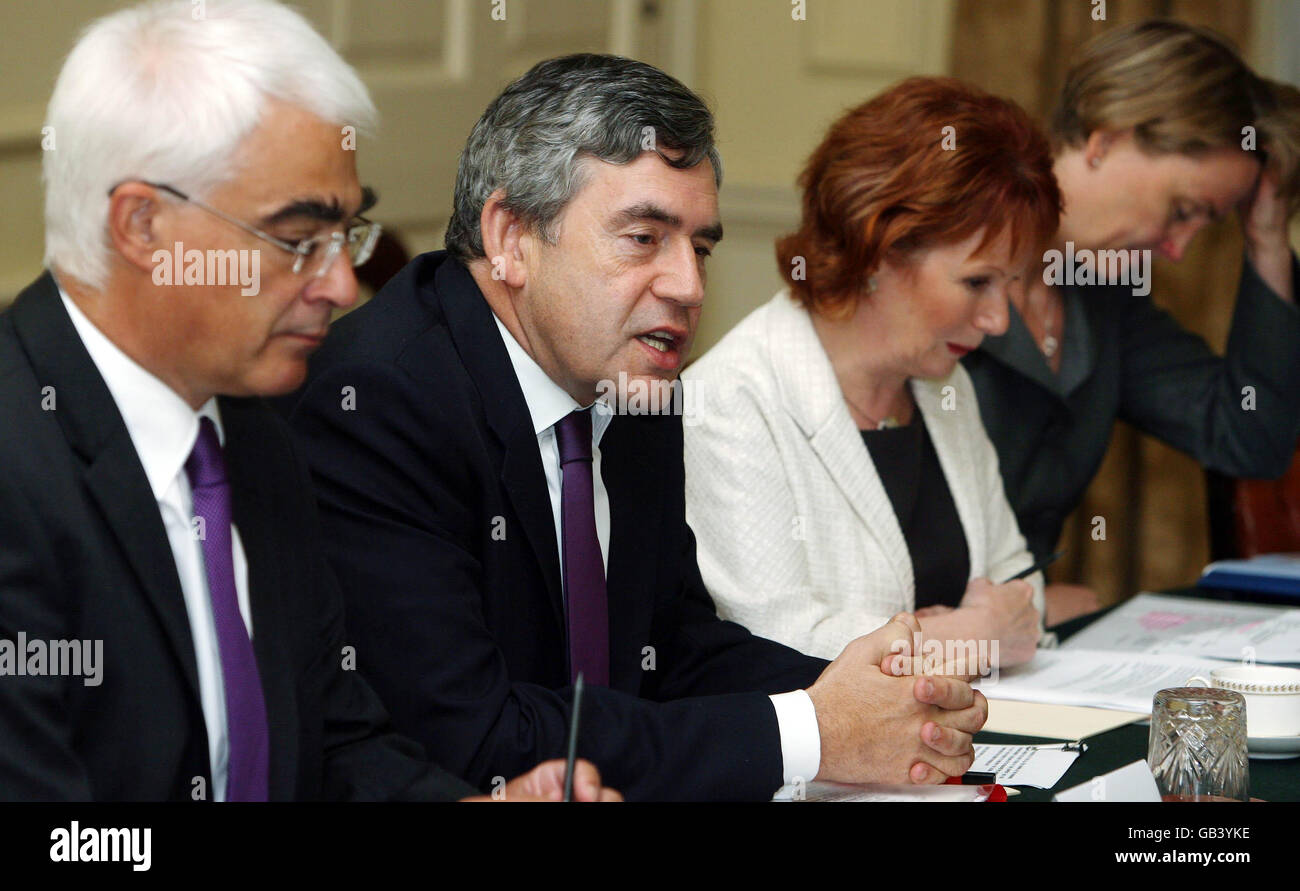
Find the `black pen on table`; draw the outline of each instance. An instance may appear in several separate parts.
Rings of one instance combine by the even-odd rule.
[[[573,777],[575,767],[581,703],[584,687],[584,674],[580,671],[577,676],[575,683],[567,749],[563,802],[569,802],[573,800]]]
[[[1034,573],[1042,570],[1058,560],[1065,552],[1064,548],[1038,561],[1029,567],[1021,571],[998,584],[1006,584],[1012,581],[1023,579]]]

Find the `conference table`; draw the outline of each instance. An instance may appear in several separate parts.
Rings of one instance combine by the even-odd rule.
[[[1030,787],[1017,787],[1020,794],[1009,801],[1049,801],[1055,793],[1086,783],[1091,779],[1147,757],[1149,725],[1143,723],[1127,725],[1087,738],[1087,751],[1079,756],[1053,789],[1042,790]],[[1251,797],[1269,801],[1300,801],[1300,758],[1281,760],[1264,760],[1252,757],[1249,762]],[[1232,593],[1194,588],[1161,592],[1168,595],[1244,602],[1282,604],[1278,599],[1241,592]],[[1053,628],[1062,642],[1114,609],[1118,605],[1071,620]],[[1004,744],[1032,744],[1045,742],[1042,738],[981,731],[975,738],[975,743]],[[1296,606],[1292,599],[1287,605]]]

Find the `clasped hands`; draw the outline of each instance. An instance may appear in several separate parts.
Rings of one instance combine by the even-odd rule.
[[[902,612],[882,627],[851,642],[807,691],[815,707],[821,740],[821,766],[816,779],[848,783],[899,783],[934,784],[965,773],[973,762],[973,734],[982,727],[988,715],[987,699],[969,685],[971,666],[943,664],[937,674],[918,649],[923,629],[914,615]],[[549,761],[507,784],[498,797],[505,800],[560,800],[564,777],[564,761]],[[594,765],[580,760],[575,769],[575,799],[589,801],[621,799],[617,792],[603,787]]]
[[[984,725],[989,709],[984,695],[969,685],[971,666],[943,665],[939,673],[921,673],[922,653],[913,652],[921,638],[921,625],[912,614],[902,612],[882,627],[849,643],[807,691],[814,704],[821,738],[821,766],[816,779],[847,783],[898,783],[935,784],[965,773],[973,762],[973,735]]]

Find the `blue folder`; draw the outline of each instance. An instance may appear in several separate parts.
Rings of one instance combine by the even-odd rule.
[[[1295,553],[1262,554],[1248,559],[1218,561],[1206,566],[1199,582],[1200,587],[1244,591],[1254,591],[1300,598],[1300,554]]]

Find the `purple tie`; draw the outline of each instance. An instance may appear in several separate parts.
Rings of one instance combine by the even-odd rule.
[[[564,584],[568,621],[571,680],[582,672],[587,683],[609,686],[608,611],[604,567],[596,529],[593,491],[592,422],[589,410],[575,410],[555,424],[562,474],[561,521],[562,525]]]
[[[194,450],[184,466],[192,488],[194,517],[203,517],[202,547],[223,675],[229,748],[226,801],[266,801],[268,797],[269,741],[264,697],[251,640],[239,608],[233,561],[231,496],[221,447],[213,420],[203,416]]]

